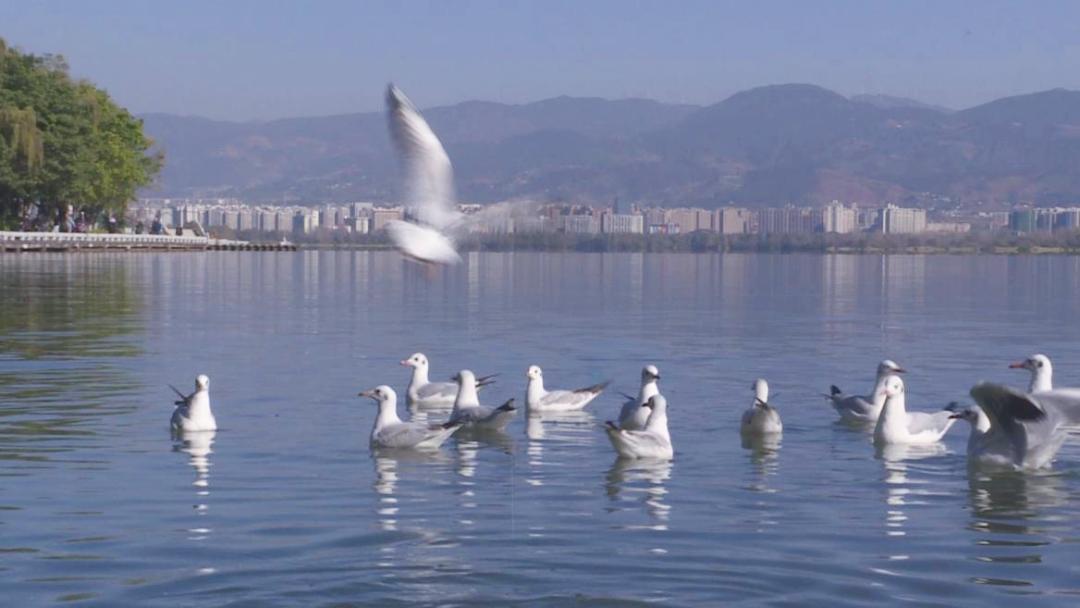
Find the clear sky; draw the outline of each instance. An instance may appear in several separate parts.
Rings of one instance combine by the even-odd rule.
[[[379,109],[385,82],[397,81],[421,107],[474,99],[522,103],[559,95],[649,98],[706,105],[749,87],[786,82],[812,82],[843,93],[886,93],[961,108],[1003,96],[1058,87],[1080,89],[1080,2],[845,1],[710,1],[548,0],[532,2],[447,0],[430,2],[230,0],[70,1],[14,0],[0,3],[0,37],[28,52],[65,54],[75,74],[94,81],[135,112],[157,111],[241,120],[354,112]]]

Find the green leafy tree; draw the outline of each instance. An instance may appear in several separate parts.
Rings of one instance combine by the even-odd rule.
[[[87,82],[70,78],[65,60],[61,56],[25,54],[9,47],[0,38],[0,228],[17,228],[35,207],[39,216],[53,222],[62,219],[70,206],[92,218],[106,211],[121,216],[138,189],[152,183],[163,162],[162,154],[152,151],[153,141],[143,133],[141,121],[111,100],[107,93]]]

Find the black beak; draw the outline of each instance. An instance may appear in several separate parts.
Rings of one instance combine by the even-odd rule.
[[[963,415],[959,414],[954,414],[949,416],[949,419],[962,419],[963,417]]]
[[[755,398],[755,405],[756,405],[765,409],[769,409],[771,407],[767,402],[763,401],[760,399]]]

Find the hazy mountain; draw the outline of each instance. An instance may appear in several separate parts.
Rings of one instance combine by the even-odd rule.
[[[514,197],[608,201],[615,196],[664,204],[714,205],[734,201],[754,205],[841,200],[868,202],[921,200],[929,194],[1000,204],[1023,199],[1046,203],[1080,199],[1080,92],[1057,90],[1008,98],[954,113],[912,101],[881,96],[846,97],[813,85],[791,84],[755,88],[704,108],[647,101],[563,97],[522,105],[474,101],[423,111],[453,158],[461,200],[490,201]],[[382,112],[252,123],[235,123],[157,114],[144,116],[147,130],[167,152],[159,195],[226,195],[275,200],[320,200],[395,199],[400,178]]]
[[[881,94],[860,94],[850,97],[852,101],[869,104],[882,109],[912,108],[930,110],[947,113],[953,112],[952,109],[937,105],[924,102],[910,98]]]

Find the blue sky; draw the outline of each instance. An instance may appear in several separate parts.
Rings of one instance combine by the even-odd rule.
[[[475,99],[522,103],[559,95],[650,98],[667,101],[709,104],[745,88],[775,83],[810,82],[848,94],[869,92],[899,95],[959,108],[1007,95],[1059,87],[1080,89],[1080,2],[770,1],[753,2],[513,1],[374,2],[344,1],[57,1],[20,0],[0,4],[0,36],[24,51],[65,54],[75,74],[93,80],[135,112],[159,111],[240,120],[377,110],[386,81],[397,81],[421,107]]]

